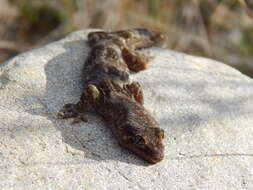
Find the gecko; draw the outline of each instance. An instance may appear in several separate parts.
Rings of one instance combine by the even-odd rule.
[[[83,67],[82,76],[84,87],[80,100],[75,104],[70,103],[64,105],[62,109],[58,112],[58,119],[75,118],[75,121],[88,121],[85,114],[91,110],[100,115],[110,128],[120,145],[126,148],[145,160],[154,164],[160,161],[164,158],[164,147],[162,140],[164,137],[164,130],[158,126],[157,122],[143,105],[144,101],[143,91],[139,83],[135,81],[131,82],[129,78],[130,71],[134,72],[138,72],[145,69],[151,57],[143,54],[140,50],[153,46],[163,46],[164,42],[164,36],[162,33],[142,28],[114,31],[99,31],[88,33],[88,43],[91,49]]]

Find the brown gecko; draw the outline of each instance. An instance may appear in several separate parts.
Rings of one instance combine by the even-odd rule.
[[[164,156],[164,147],[162,143],[164,136],[164,130],[160,128],[155,120],[147,110],[143,107],[143,92],[138,82],[129,82],[129,69],[136,72],[145,69],[150,57],[146,56],[139,51],[140,49],[155,46],[161,46],[164,41],[164,37],[161,33],[145,29],[133,29],[111,32],[93,32],[88,35],[88,42],[91,47],[91,51],[85,63],[83,70],[83,76],[84,90],[79,102],[76,104],[66,104],[58,114],[58,118],[64,119],[67,118],[77,118],[86,122],[85,113],[91,108],[103,118],[111,128],[119,143],[144,159],[152,163],[156,163],[162,160]]]

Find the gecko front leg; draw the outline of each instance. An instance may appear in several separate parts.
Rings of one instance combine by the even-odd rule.
[[[63,119],[74,118],[73,123],[77,123],[82,122],[80,121],[86,122],[88,121],[86,117],[86,112],[85,107],[81,107],[80,104],[80,102],[76,103],[78,104],[65,104],[62,109],[58,112],[57,117],[59,119]]]
[[[135,101],[142,105],[143,105],[144,101],[144,98],[143,91],[139,83],[137,82],[133,82],[130,84],[126,84],[124,87],[130,95],[131,94],[134,97]]]
[[[78,123],[81,121],[86,122],[88,121],[86,115],[87,112],[91,111],[92,106],[94,102],[98,95],[97,92],[98,92],[94,86],[93,85],[89,85],[88,88],[86,88],[81,97],[79,102],[75,104],[70,104],[72,103],[67,104],[66,103],[60,111],[59,111],[57,115],[58,119],[63,119],[74,118],[73,123]]]

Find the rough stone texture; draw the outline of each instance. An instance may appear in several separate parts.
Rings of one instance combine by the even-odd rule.
[[[62,40],[20,55],[0,66],[0,189],[6,190],[61,189],[89,190],[112,189],[212,189],[253,189],[253,81],[236,70],[221,63],[211,60],[187,55],[165,49],[153,48],[145,51],[155,57],[145,71],[131,75],[131,79],[138,81],[142,84],[145,95],[145,106],[152,113],[166,133],[165,143],[166,147],[165,158],[162,162],[151,166],[118,145],[110,130],[97,115],[89,115],[89,122],[72,125],[72,120],[56,120],[56,113],[64,103],[77,102],[81,94],[82,88],[80,75],[83,64],[89,50],[85,40],[89,30],[72,33]]]

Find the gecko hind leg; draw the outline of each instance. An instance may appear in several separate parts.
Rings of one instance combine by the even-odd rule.
[[[148,62],[154,57],[145,55],[143,53],[137,50],[132,50],[125,48],[122,51],[122,56],[129,69],[132,71],[137,72],[145,69]]]
[[[144,101],[144,98],[143,91],[139,83],[137,82],[133,82],[130,84],[125,85],[125,87],[124,88],[134,97],[135,101],[142,105],[143,105]]]

